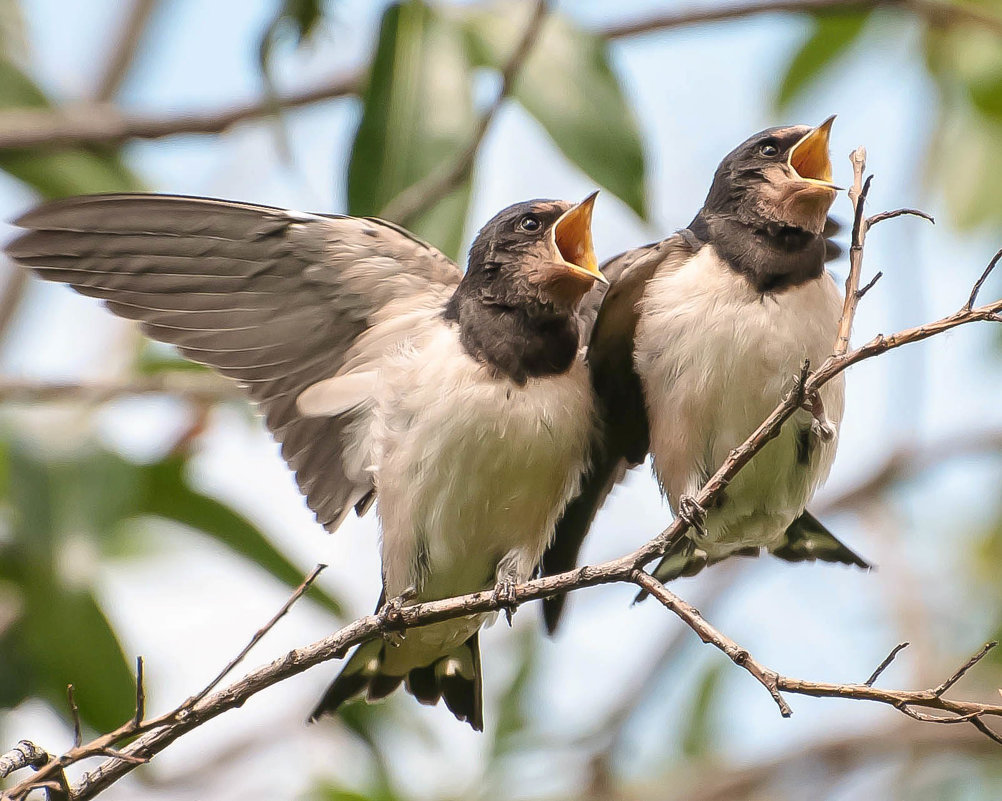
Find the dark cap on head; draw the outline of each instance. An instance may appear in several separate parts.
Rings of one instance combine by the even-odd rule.
[[[746,275],[759,292],[777,291],[820,276],[823,270],[826,249],[823,233],[828,213],[836,194],[828,148],[833,116],[815,128],[803,125],[771,128],[755,134],[729,153],[719,165],[703,207],[688,228],[701,240],[713,244],[717,251],[734,269]]]

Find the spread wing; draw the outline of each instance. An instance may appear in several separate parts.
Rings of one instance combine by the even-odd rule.
[[[579,495],[570,502],[557,525],[554,537],[542,559],[542,575],[549,575],[573,569],[576,565],[580,548],[595,516],[614,486],[622,479],[628,468],[644,462],[649,446],[649,428],[642,384],[634,366],[634,338],[639,317],[639,306],[648,282],[657,272],[676,269],[696,251],[699,242],[678,234],[658,243],[628,251],[610,260],[602,268],[611,285],[602,303],[592,331],[587,357],[601,420],[592,435],[592,464],[583,478]],[[551,633],[556,630],[566,596],[554,596],[543,601],[544,622]]]
[[[254,205],[199,198],[135,194],[87,196],[47,203],[15,221],[28,230],[8,246],[8,255],[48,280],[65,282],[81,293],[103,299],[115,314],[138,321],[150,337],[176,345],[182,354],[238,381],[258,405],[319,522],[333,531],[355,503],[361,514],[372,499],[372,488],[359,424],[381,355],[407,336],[411,327],[431,320],[462,278],[459,268],[443,254],[394,225],[379,220],[301,213]]]

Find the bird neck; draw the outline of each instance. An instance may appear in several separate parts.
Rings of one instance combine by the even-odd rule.
[[[689,230],[703,243],[711,244],[732,269],[744,276],[759,293],[778,293],[816,279],[824,273],[825,243],[822,236],[801,228],[763,218],[749,221],[738,219],[734,216],[708,213],[704,210],[699,213],[689,226]]]
[[[529,378],[561,374],[570,368],[577,354],[579,337],[577,321],[573,314],[534,301],[510,305],[466,291],[462,283],[447,305],[443,317],[457,325],[461,344],[468,355],[478,362],[488,365],[497,375],[505,377],[523,386]]]

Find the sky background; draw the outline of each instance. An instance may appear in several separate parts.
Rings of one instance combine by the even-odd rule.
[[[911,218],[881,225],[868,238],[863,278],[883,269],[884,278],[859,306],[854,342],[937,318],[958,308],[999,243],[997,232],[957,232],[950,227],[942,196],[928,188],[922,167],[933,124],[934,90],[915,59],[917,28],[896,21],[877,24],[840,67],[783,116],[773,110],[777,83],[807,27],[798,17],[768,16],[614,42],[614,61],[639,120],[649,161],[652,220],[645,225],[608,193],[599,196],[593,234],[599,259],[668,235],[696,213],[719,159],[750,134],[774,124],[816,123],[837,112],[831,145],[837,183],[851,185],[850,150],[864,143],[874,174],[871,210],[917,205],[944,221],[935,227]],[[968,587],[949,578],[963,572],[968,544],[957,531],[987,524],[999,477],[998,463],[973,458],[932,472],[895,495],[880,516],[828,515],[824,522],[879,568],[871,574],[835,567],[762,563],[744,567],[732,591],[704,612],[765,663],[789,675],[832,681],[862,680],[897,641],[911,638],[919,656],[905,654],[887,674],[888,685],[924,686],[987,638],[991,619]],[[154,711],[171,706],[213,675],[287,597],[283,586],[176,526],[151,523],[147,536],[157,555],[106,563],[85,552],[67,556],[68,571],[99,571],[103,600],[129,652],[145,655]],[[987,327],[967,327],[851,369],[838,460],[814,506],[846,489],[900,445],[1002,426],[1001,378]],[[326,212],[345,210],[344,166],[361,107],[350,97],[287,113],[291,159],[279,158],[274,128],[267,122],[239,126],[219,137],[179,137],[127,145],[126,159],[153,191],[213,196]],[[325,773],[362,783],[360,747],[337,726],[303,727],[306,714],[339,667],[330,663],[275,687],[175,744],[157,759],[157,776],[172,784],[172,798],[205,798],[206,781],[227,781],[211,798],[291,798]],[[331,565],[320,581],[351,601],[353,615],[369,612],[379,591],[376,518],[349,518],[334,537],[314,524],[268,434],[238,406],[215,411],[194,463],[198,485],[249,515],[307,571],[318,561]],[[261,96],[255,44],[274,11],[273,2],[166,0],[150,28],[120,101],[128,110],[163,115],[238,105]],[[631,588],[606,586],[573,594],[565,629],[540,651],[547,682],[531,690],[538,714],[556,734],[585,731],[616,701],[680,624],[653,602],[630,608]],[[88,380],[119,375],[131,355],[121,333],[130,326],[61,286],[35,282],[0,359],[5,377]],[[520,108],[509,103],[498,116],[479,156],[468,239],[498,208],[529,197],[582,198],[594,188]],[[123,11],[119,1],[24,0],[28,43],[36,78],[52,97],[70,100],[90,93]],[[793,697],[794,717],[782,721],[767,694],[734,668],[724,675],[723,750],[740,760],[754,760],[811,739],[893,719],[894,712],[861,704]],[[93,435],[136,461],[157,458],[189,421],[185,404],[160,398],[112,402],[94,416],[66,407],[7,410],[7,424],[39,433],[57,450]],[[401,782],[430,798],[478,784],[485,741],[439,708],[420,710],[433,736],[415,747],[413,732],[403,726],[394,769]],[[335,26],[302,52],[281,52],[275,67],[281,88],[305,87],[366,62],[384,4],[338,0]],[[622,554],[655,535],[670,519],[648,470],[641,467],[614,494],[594,526],[582,557],[590,563]],[[621,770],[639,775],[678,745],[671,705],[648,703],[628,727]],[[573,787],[582,757],[572,752],[524,759],[506,774],[503,797],[538,797]],[[252,652],[247,668],[330,633],[331,618],[303,602]],[[507,685],[514,663],[506,645],[539,625],[538,609],[530,604],[515,617],[515,631],[496,625],[482,638],[487,696]],[[68,743],[64,725],[42,705],[17,709],[0,728],[6,742],[27,737],[56,749]],[[631,0],[595,1],[558,4],[586,28],[635,17],[665,4]],[[683,694],[714,655],[694,646],[654,695]],[[0,174],[0,219],[9,220],[35,202],[30,190]],[[240,770],[203,771],[234,744],[253,759]],[[104,794],[107,799],[143,797],[157,788],[131,778]],[[713,584],[712,577],[678,582],[682,596],[698,600]],[[848,221],[850,204],[840,195],[833,213]],[[831,266],[840,282],[848,266],[844,258]],[[908,614],[913,605],[935,608],[936,615]],[[881,24],[892,25],[901,35],[880,38]],[[485,80],[479,94],[488,101],[495,85]],[[997,280],[983,290],[986,300],[1002,288]],[[0,243],[13,232],[0,222]]]

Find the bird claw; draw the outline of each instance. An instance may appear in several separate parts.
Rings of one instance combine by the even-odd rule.
[[[811,425],[811,431],[823,441],[831,441],[837,433],[835,428],[828,420],[826,416],[823,402],[819,393],[816,390],[805,397],[803,408],[810,412],[813,418]]]
[[[706,537],[707,533],[704,526],[705,519],[707,514],[705,508],[700,505],[692,495],[681,495],[679,499],[677,515],[702,537]]]
[[[496,603],[505,614],[509,627],[512,627],[512,618],[517,608],[515,588],[515,583],[508,579],[499,579],[495,586],[492,596],[492,600]]]
[[[382,625],[393,625],[398,624],[402,621],[401,613],[403,606],[413,600],[417,595],[417,588],[410,587],[398,596],[386,600],[377,613]],[[393,647],[399,647],[405,639],[405,635],[403,631],[390,630],[382,632],[382,636],[385,642]]]

